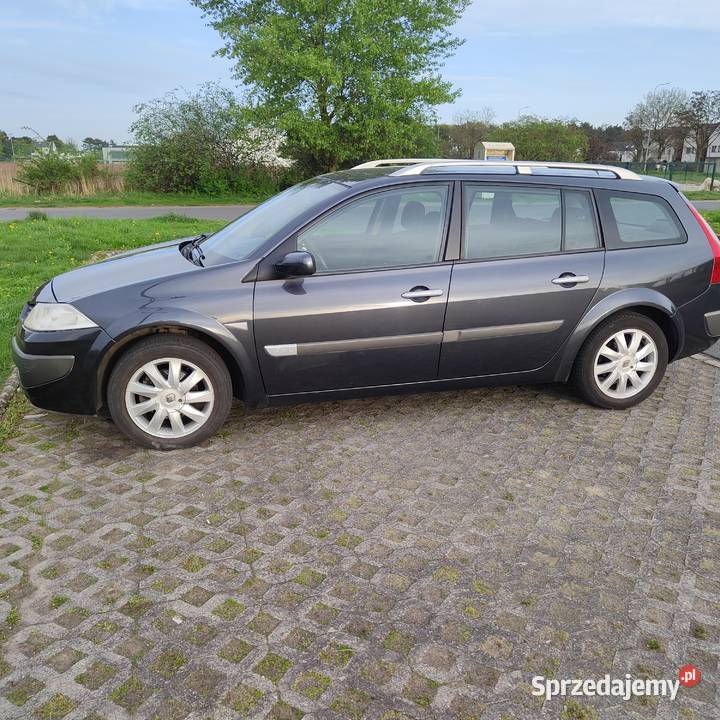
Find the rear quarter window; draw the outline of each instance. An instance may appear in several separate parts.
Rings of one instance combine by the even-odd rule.
[[[683,243],[687,241],[687,234],[669,203],[661,197],[643,194],[601,190],[596,190],[607,248],[614,249],[638,247],[648,247]]]

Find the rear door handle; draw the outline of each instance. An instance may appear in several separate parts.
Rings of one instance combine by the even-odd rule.
[[[442,296],[444,291],[441,289],[430,289],[422,287],[417,287],[403,293],[402,293],[401,297],[417,301],[420,300],[424,300],[429,298]]]
[[[585,283],[589,282],[590,278],[586,275],[575,275],[571,273],[564,273],[560,276],[555,278],[550,281],[554,284],[563,286],[564,285],[578,284]]]

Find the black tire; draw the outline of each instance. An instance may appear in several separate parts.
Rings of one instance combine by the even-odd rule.
[[[118,428],[131,439],[143,446],[160,450],[171,450],[190,447],[202,442],[216,433],[225,421],[230,410],[233,396],[231,377],[225,364],[218,354],[204,342],[190,336],[164,334],[151,336],[132,345],[119,359],[110,376],[107,391],[107,401],[111,417]],[[145,431],[134,422],[126,406],[125,391],[134,374],[148,362],[164,358],[175,358],[192,363],[205,373],[210,382],[214,396],[212,408],[206,421],[195,430],[181,437],[158,437]]]
[[[641,314],[629,311],[614,316],[603,322],[591,332],[581,349],[575,361],[572,377],[572,381],[579,395],[588,402],[597,406],[610,409],[624,409],[638,404],[652,394],[664,376],[668,360],[668,345],[666,336],[660,327],[651,319]],[[631,397],[623,398],[615,398],[605,394],[595,382],[594,367],[596,356],[606,341],[613,335],[623,330],[639,329],[651,337],[657,348],[657,365],[654,376],[644,388]]]

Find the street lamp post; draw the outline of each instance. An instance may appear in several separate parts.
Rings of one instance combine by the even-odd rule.
[[[651,132],[652,128],[650,122],[648,126],[647,141],[645,151],[644,163],[644,167],[643,171],[646,172],[651,140]],[[657,92],[659,88],[670,84],[670,82],[664,82],[656,85],[653,91],[653,95]]]

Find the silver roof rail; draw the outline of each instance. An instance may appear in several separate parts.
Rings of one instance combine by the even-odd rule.
[[[524,174],[531,175],[534,167],[546,169],[567,169],[605,171],[613,173],[618,179],[631,180],[642,180],[641,176],[632,171],[622,167],[598,164],[540,161],[509,161],[446,159],[409,158],[403,159],[385,159],[370,161],[359,165],[352,169],[362,169],[399,166],[391,175],[397,176],[418,175],[430,168],[450,166],[455,167],[515,167],[518,174]]]
[[[435,163],[440,161],[440,159],[434,158],[397,158],[395,159],[380,159],[366,162],[353,167],[352,169],[367,169],[390,166],[405,166],[423,163]],[[451,159],[449,162],[453,162]]]

